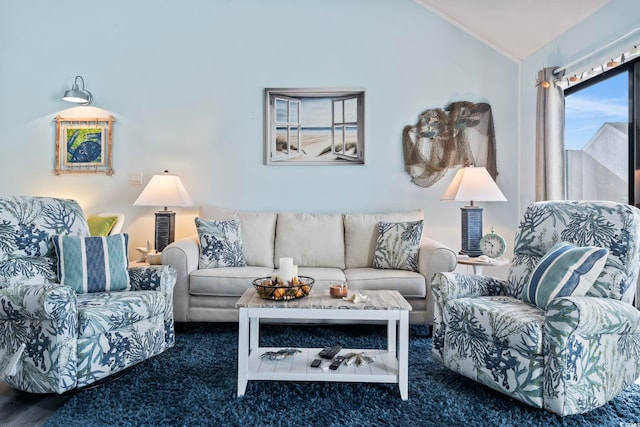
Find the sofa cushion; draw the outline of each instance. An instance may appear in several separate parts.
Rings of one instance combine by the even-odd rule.
[[[459,336],[461,345],[467,340],[471,345],[471,340],[477,343],[494,342],[502,347],[519,349],[523,354],[538,355],[542,354],[543,336],[543,329],[545,321],[545,312],[535,306],[527,304],[515,298],[504,296],[495,296],[491,297],[470,297],[454,299],[445,304],[443,315],[444,321],[453,332],[447,332],[447,336]]]
[[[378,224],[381,222],[394,222],[413,221],[424,220],[424,215],[422,210],[413,210],[413,211],[373,214],[344,214],[345,246],[345,262],[346,268],[369,268],[373,267],[373,261],[378,235]]]
[[[128,234],[117,234],[112,236],[103,237],[97,236],[84,237],[56,235],[52,237],[58,260],[57,264],[58,278],[61,284],[69,286],[78,293],[84,293],[114,291],[129,289],[130,283],[128,271]]]
[[[566,242],[560,242],[552,247],[541,259],[533,271],[528,282],[522,289],[522,299],[526,302],[536,305],[545,311],[550,302],[557,297],[578,296],[585,296],[603,269],[609,252],[607,248],[591,247],[579,247]]]
[[[209,220],[196,217],[195,222],[199,238],[199,268],[237,267],[241,267],[246,265],[243,253],[243,248],[240,229],[241,225],[240,220]]]
[[[404,222],[379,222],[379,231],[374,258],[374,268],[383,269],[394,269],[414,271],[418,271],[418,253],[422,236],[423,226],[423,220],[418,221]]]
[[[278,267],[277,263],[280,257],[293,257],[295,265],[307,267],[327,267],[344,268],[344,229],[342,215],[338,214],[281,213],[277,217],[274,264]]]
[[[249,288],[253,287],[252,282],[255,278],[271,276],[273,272],[272,268],[267,267],[249,266],[243,267],[227,267],[208,269],[201,269],[195,270],[190,274],[189,285],[189,292],[191,295],[206,296],[235,296],[239,297]]]
[[[349,289],[358,290],[376,290],[393,289],[397,290],[405,297],[413,297],[425,298],[426,294],[426,282],[425,277],[418,273],[405,270],[386,270],[370,268],[351,268],[344,270]]]
[[[203,206],[200,211],[203,218],[215,219],[217,220],[236,219],[240,221],[241,225],[241,236],[242,240],[244,257],[247,265],[255,266],[274,267],[274,248],[276,221],[276,213],[242,211],[212,206]]]
[[[98,335],[128,326],[137,322],[157,316],[164,316],[165,302],[164,292],[150,291],[122,292],[103,292],[77,295],[79,337],[88,337]]]

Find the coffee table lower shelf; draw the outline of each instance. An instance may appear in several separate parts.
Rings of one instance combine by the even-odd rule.
[[[366,349],[342,349],[338,355],[345,355],[352,352],[357,353],[363,353],[372,358],[373,362],[357,367],[355,363],[349,366],[343,363],[337,370],[328,369],[332,361],[324,358],[320,367],[316,368],[310,366],[313,360],[319,358],[318,353],[323,349],[319,348],[296,348],[302,352],[294,356],[278,360],[260,359],[261,355],[268,351],[275,352],[283,348],[258,347],[250,352],[248,363],[247,380],[258,380],[348,382],[393,383],[398,383],[398,361],[395,353],[384,350]]]

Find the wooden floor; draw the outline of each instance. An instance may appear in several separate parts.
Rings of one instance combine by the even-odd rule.
[[[41,395],[25,393],[17,391],[10,386],[0,382],[0,425],[4,427],[23,427],[40,426],[60,407],[72,396],[69,395]]]

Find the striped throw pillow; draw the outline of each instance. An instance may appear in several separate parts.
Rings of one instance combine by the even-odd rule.
[[[130,283],[128,271],[128,234],[117,234],[112,236],[100,237],[84,237],[56,235],[52,237],[57,255],[58,279],[61,284],[69,286],[78,293],[86,293],[125,290],[129,289]]]
[[[522,296],[523,301],[536,305],[542,309],[546,309],[549,303],[555,298],[569,296],[583,296],[587,293],[602,271],[606,262],[609,251],[605,248],[593,247],[579,247],[567,242],[560,242],[552,247],[542,258],[532,273],[528,283],[523,287]]]

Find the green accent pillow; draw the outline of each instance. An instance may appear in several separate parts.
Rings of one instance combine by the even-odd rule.
[[[100,216],[94,215],[88,217],[87,220],[89,231],[91,236],[108,236],[116,223],[118,218],[115,216]]]
[[[61,284],[69,286],[78,293],[85,293],[126,290],[130,288],[130,280],[128,272],[128,234],[117,234],[112,236],[102,237],[98,236],[84,237],[56,235],[52,236],[53,243],[57,254],[58,279]]]
[[[379,233],[375,250],[373,264],[374,268],[381,269],[394,269],[401,270],[418,271],[418,255],[423,229],[423,220],[418,221],[402,222],[379,222],[378,227]]]
[[[552,300],[558,297],[577,296],[585,296],[604,268],[609,253],[608,249],[590,246],[582,247],[565,242],[560,242],[552,247],[540,260],[522,291],[522,300],[535,305],[544,310]]]

